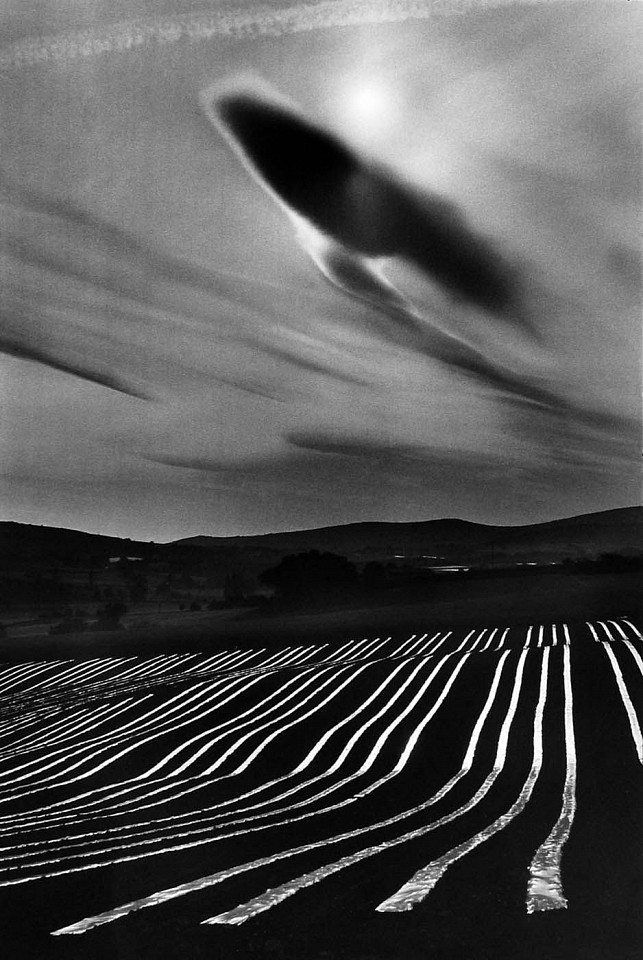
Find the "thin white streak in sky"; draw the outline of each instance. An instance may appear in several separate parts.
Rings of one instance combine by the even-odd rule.
[[[321,0],[317,3],[299,4],[273,9],[243,9],[156,18],[147,18],[102,25],[80,31],[29,38],[0,47],[0,70],[14,70],[41,64],[87,59],[106,54],[140,50],[153,45],[162,47],[179,42],[187,44],[211,40],[217,37],[246,41],[267,36],[281,36],[312,31],[371,24],[403,22],[409,20],[429,20],[435,16],[464,13],[468,10],[512,6],[517,0]],[[531,0],[532,3],[556,3],[560,0]]]

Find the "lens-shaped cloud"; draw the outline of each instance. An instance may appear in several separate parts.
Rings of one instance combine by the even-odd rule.
[[[338,137],[309,121],[290,106],[260,90],[248,85],[221,95],[214,105],[219,122],[238,144],[256,172],[284,204],[327,235],[366,257],[404,257],[411,261],[457,297],[481,307],[500,312],[513,308],[519,293],[514,273],[489,241],[473,232],[455,205],[400,182],[390,172],[371,163],[341,141]],[[204,98],[206,105],[213,92],[206,91]]]
[[[400,258],[418,268],[450,300],[476,310],[491,333],[509,318],[518,323],[521,317],[521,285],[518,273],[488,240],[471,229],[455,205],[400,182],[391,172],[372,163],[334,135],[307,119],[295,107],[259,81],[242,79],[224,88],[211,87],[202,92],[201,101],[210,120],[228,141],[248,170],[293,222],[297,238],[323,275],[346,294],[368,303],[386,317],[385,338],[428,355],[500,391],[550,406],[556,403],[545,386],[513,370],[487,352],[473,347],[461,336],[441,329],[383,274],[383,258]]]

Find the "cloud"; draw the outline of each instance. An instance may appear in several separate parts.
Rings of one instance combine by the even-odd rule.
[[[491,512],[506,517],[525,515],[525,499],[537,495],[542,485],[546,487],[548,476],[539,464],[509,455],[505,450],[489,452],[387,441],[365,436],[311,430],[291,433],[285,437],[288,446],[280,453],[264,457],[249,457],[240,463],[225,462],[216,456],[163,453],[146,456],[147,461],[201,474],[203,489],[236,490],[237,496],[268,498],[272,508],[281,503],[285,522],[293,525],[288,503],[297,502],[299,511],[315,504],[315,516],[324,518],[325,523],[378,519],[412,520],[418,516],[455,515],[484,518]],[[298,526],[319,525],[312,522],[299,520]],[[568,486],[570,472],[563,477]]]
[[[247,484],[277,481],[290,488],[322,478],[334,477],[334,484],[327,487],[325,495],[332,497],[337,486],[361,489],[363,495],[368,497],[366,486],[372,487],[373,469],[382,477],[402,484],[416,484],[439,478],[446,483],[459,471],[474,473],[482,480],[501,479],[509,472],[515,474],[529,472],[531,466],[513,450],[492,451],[381,436],[358,431],[311,428],[284,432],[282,447],[271,454],[259,456],[249,454],[244,458],[232,460],[222,451],[215,453],[189,453],[151,452],[142,455],[144,460],[182,469],[195,470],[225,478],[237,477]]]
[[[130,295],[144,303],[155,304],[159,302],[159,285],[169,281],[211,295],[235,297],[240,278],[206,270],[156,248],[120,227],[67,200],[46,197],[31,189],[25,189],[9,183],[0,175],[0,199],[3,209],[3,231],[6,236],[6,249],[25,264],[49,270],[72,279],[84,281],[119,296]]]
[[[436,459],[432,462],[407,460],[383,453],[377,457],[347,455],[338,449],[321,453],[318,449],[289,449],[267,457],[250,457],[238,463],[222,462],[215,457],[166,454],[162,453],[146,456],[146,461],[179,470],[193,471],[201,475],[200,483],[205,491],[209,488],[233,492],[237,498],[263,499],[272,511],[278,510],[287,524],[293,523],[292,502],[315,504],[315,516],[325,518],[324,522],[348,522],[355,519],[368,519],[370,510],[377,514],[382,508],[391,508],[393,513],[415,508],[428,509],[433,495],[443,497],[447,486],[457,496],[462,484],[453,478],[453,461]],[[465,459],[456,461],[465,477]],[[312,518],[303,524],[316,525]],[[378,483],[373,483],[375,473]]]
[[[516,308],[518,286],[513,272],[491,243],[473,231],[455,205],[398,181],[390,171],[377,167],[331,133],[318,126],[277,96],[247,81],[213,99],[217,91],[207,91],[201,96],[207,110],[241,152],[251,169],[288,210],[300,216],[327,237],[368,258],[400,256],[411,261],[459,299],[498,313]]]
[[[138,398],[161,398],[172,388],[191,381],[222,382],[247,393],[284,400],[293,394],[293,373],[298,370],[361,383],[360,378],[331,357],[315,356],[287,335],[286,311],[306,313],[307,295],[220,271],[210,271],[166,252],[69,201],[44,197],[32,190],[17,188],[0,180],[3,288],[0,294],[0,351],[45,365]],[[282,317],[282,333],[276,333],[273,314]]]
[[[25,343],[16,342],[0,334],[0,351],[12,356],[32,362],[38,363],[118,392],[139,399],[149,400],[153,399],[152,395],[130,384],[120,380],[117,375],[110,373],[91,369],[85,364],[76,365],[72,362],[56,356],[54,351],[48,351],[37,346],[30,346]]]
[[[331,455],[382,461],[401,460],[427,465],[446,460],[451,464],[464,459],[469,462],[472,455],[479,461],[490,462],[488,456],[422,444],[412,444],[401,442],[387,442],[377,438],[370,438],[362,436],[310,431],[294,431],[286,435],[287,443],[296,448]]]
[[[165,46],[180,42],[206,42],[218,37],[241,41],[355,25],[425,20],[455,12],[462,13],[468,8],[506,6],[506,0],[457,0],[457,4],[452,0],[318,0],[308,3],[291,4],[283,7],[250,9],[245,5],[238,11],[231,5],[224,10],[166,17],[145,18],[102,25],[82,30],[27,38],[0,47],[0,70],[18,70],[26,66],[36,66],[52,62],[66,62],[114,53],[136,52],[152,45]]]
[[[0,181],[3,286],[0,302],[0,350],[12,355],[37,362],[129,395],[148,399],[153,395],[132,360],[138,352],[132,341],[131,332],[140,326],[145,313],[157,308],[170,283],[184,283],[212,289],[213,281],[177,260],[159,253],[113,225],[103,221],[71,203],[45,198],[33,191],[16,188]]]
[[[444,492],[452,487],[455,493],[469,485],[474,476],[478,485],[489,485],[490,490],[507,482],[523,481],[529,484],[538,472],[537,460],[526,453],[524,446],[512,449],[508,446],[501,450],[468,448],[464,445],[448,446],[443,443],[412,443],[404,440],[323,430],[291,431],[285,438],[291,447],[312,454],[322,454],[324,459],[334,460],[346,470],[348,462],[353,462],[348,472],[354,472],[356,476],[366,477],[374,471],[384,476],[401,476],[401,481]]]
[[[519,513],[520,509],[529,511],[528,502],[532,500],[531,508],[568,497],[574,511],[573,500],[582,494],[589,497],[608,488],[627,490],[622,502],[628,502],[637,483],[639,453],[634,452],[633,437],[606,436],[589,438],[584,424],[568,424],[563,441],[546,450],[541,444],[524,439],[518,443],[504,445],[500,448],[472,449],[463,444],[447,446],[442,443],[412,443],[403,439],[321,429],[293,431],[286,435],[289,446],[309,456],[316,456],[318,477],[325,474],[324,460],[331,464],[328,469],[339,477],[344,472],[355,479],[377,476],[381,483],[397,474],[400,484],[426,490],[428,495],[467,502],[483,515],[485,510],[492,512],[503,504]],[[489,510],[495,498],[499,501]]]
[[[291,220],[299,242],[327,280],[346,294],[376,309],[373,325],[389,341],[424,354],[500,392],[544,406],[557,406],[557,400],[547,385],[491,356],[492,345],[484,353],[457,334],[441,329],[436,316],[418,309],[383,273],[382,259],[397,258],[413,264],[448,295],[443,314],[458,304],[476,309],[478,323],[489,335],[498,333],[499,319],[519,327],[525,314],[521,307],[522,291],[518,273],[487,239],[472,231],[455,205],[398,181],[393,174],[364,158],[332,134],[313,123],[261,81],[241,79],[222,87],[211,87],[202,92],[201,101],[211,122],[224,135],[243,164]]]

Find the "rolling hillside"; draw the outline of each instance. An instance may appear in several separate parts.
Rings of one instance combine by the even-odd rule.
[[[244,537],[222,538],[199,536],[178,541],[174,546],[197,546],[215,551],[233,548],[250,556],[279,556],[314,549],[342,554],[354,560],[425,557],[455,562],[493,562],[504,557],[508,559],[561,559],[567,556],[589,557],[608,552],[631,554],[643,552],[643,507],[630,507],[525,526],[490,526],[457,519],[446,519],[409,523],[360,523],[309,530]]]

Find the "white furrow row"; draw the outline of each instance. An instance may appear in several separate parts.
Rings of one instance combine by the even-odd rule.
[[[56,746],[65,741],[75,741],[81,736],[84,740],[88,733],[96,730],[122,713],[131,709],[150,697],[149,694],[137,699],[131,697],[114,704],[109,703],[94,710],[84,710],[74,714],[63,722],[56,724],[54,730],[42,731],[42,735],[35,738],[29,737],[15,743],[13,749],[0,752],[2,757],[9,756],[14,757],[35,752],[42,748],[50,750],[52,746]],[[103,736],[113,736],[111,733]],[[23,749],[18,749],[21,744]]]
[[[566,775],[563,790],[563,799],[560,814],[550,834],[536,852],[531,862],[526,904],[527,912],[532,913],[567,908],[567,900],[564,895],[561,877],[562,852],[570,833],[576,811],[576,769],[577,765],[573,713],[573,698],[569,646],[564,648],[563,676],[564,686],[564,713],[566,760]]]
[[[628,719],[632,737],[640,764],[643,763],[643,739],[640,726],[637,715],[623,676],[619,663],[610,643],[604,642],[603,647],[610,661],[619,691]]]
[[[402,662],[381,682],[373,693],[351,713],[332,727],[309,751],[306,757],[288,774],[265,783],[230,800],[219,803],[209,809],[214,811],[231,804],[237,804],[234,813],[245,812],[256,807],[238,807],[239,803],[290,779],[307,769],[323,748],[339,730],[361,714],[377,699],[396,678],[399,672],[408,665]],[[185,821],[188,817],[190,823],[201,822],[209,817],[201,817],[194,819],[192,814],[183,814],[152,821],[113,828],[107,830],[60,838],[52,843],[70,842],[80,839],[86,840],[99,835],[106,836],[147,826],[151,823],[161,825],[167,823],[173,825],[178,821]],[[50,842],[35,843],[30,846],[40,847]],[[325,770],[317,779],[327,775],[329,771]],[[202,809],[201,813],[207,812]]]
[[[305,691],[309,687],[318,681],[319,674],[313,674],[302,682],[300,674],[296,676],[282,685],[280,689],[272,693],[262,701],[254,705],[242,714],[235,717],[225,722],[224,726],[236,725],[229,732],[234,733],[241,719],[252,714],[256,714],[260,707],[275,699],[289,687],[296,685],[294,690],[284,699],[276,703],[263,713],[253,718],[253,722],[269,713],[275,713],[281,709],[285,700],[289,701]],[[111,800],[137,790],[146,790],[151,795],[163,793],[176,788],[177,784],[167,782],[167,776],[146,783],[159,783],[163,785],[155,790],[150,791],[147,784],[138,784],[142,779],[142,774],[123,782],[134,785],[114,792],[114,786],[111,787],[112,792],[102,797],[101,804],[106,800]],[[53,809],[68,806],[68,801],[62,801],[50,806],[46,809],[45,815],[49,823],[51,820],[51,813]],[[295,710],[313,697],[322,687],[318,684],[312,694],[308,695],[294,707]],[[348,667],[344,667],[336,672],[329,669],[332,677],[322,686],[332,682],[335,677],[345,673]],[[200,776],[187,779],[199,781],[199,785],[192,789],[200,789],[209,783]],[[283,713],[278,713],[272,722],[277,722],[283,717]],[[79,808],[76,808],[74,814],[70,815],[75,819],[79,813]],[[90,791],[80,797],[91,797],[94,792]],[[96,805],[90,803],[84,805],[85,809]],[[119,803],[119,810],[128,804]],[[231,696],[222,702],[226,703],[233,698]],[[180,793],[180,796],[192,791],[188,790]],[[110,787],[104,787],[102,791],[108,791]],[[14,820],[11,826],[12,830],[16,825]],[[96,811],[92,810],[90,816],[94,816]],[[167,802],[167,796],[160,802]],[[237,747],[241,744],[237,741]],[[7,818],[0,818],[6,821]]]
[[[24,682],[28,682],[34,677],[38,675],[58,668],[58,663],[47,663],[43,664],[37,664],[21,669],[0,687],[0,694],[4,694],[8,689],[12,689]]]
[[[153,852],[152,856],[159,853],[171,852],[179,849],[186,849],[206,843],[210,843],[218,839],[225,839],[245,833],[268,828],[279,824],[272,824],[223,834],[216,837],[209,836],[204,839],[193,840],[186,844],[173,845],[162,850]],[[384,734],[380,736],[378,743],[371,751],[367,760],[363,765],[360,772],[364,772],[372,766],[377,754],[394,728],[399,724],[400,718],[396,717],[387,729]],[[402,754],[395,768],[379,781],[362,791],[358,796],[365,796],[382,783],[394,776],[400,771],[407,762],[410,752],[407,748]],[[323,810],[313,811],[313,813],[306,813],[299,817],[285,820],[281,825],[300,820],[312,815],[334,810],[353,802],[357,797],[350,798]],[[429,713],[430,717],[443,701],[463,662],[462,660],[457,666],[442,695]],[[432,681],[444,664],[446,658],[435,667],[430,677],[423,685],[420,693],[415,695],[413,705],[419,700],[421,695]],[[53,876],[76,872],[83,869],[93,869],[97,864],[90,863],[84,866],[78,866],[56,871],[46,874]],[[148,851],[140,854],[133,854],[124,858],[119,858],[108,862],[128,862],[133,859],[151,855]],[[11,885],[22,882],[21,878],[2,881],[1,885]],[[121,844],[115,850],[130,849],[130,844]],[[308,806],[308,801],[294,806],[301,807]],[[322,796],[330,792],[334,788],[331,788],[320,795]],[[170,838],[174,841],[185,833]],[[404,713],[408,713],[411,707],[407,707]],[[426,717],[422,723],[428,722]],[[94,855],[87,855],[88,859]]]
[[[86,779],[135,750],[168,734],[188,726],[196,720],[201,721],[204,716],[216,711],[250,687],[256,680],[251,679],[242,687],[234,691],[227,697],[204,710],[200,708],[196,718],[187,720],[181,720],[143,737],[139,737],[129,744],[90,769],[82,771],[72,778],[67,775],[83,766],[87,762],[95,759],[111,749],[111,744],[93,751],[79,761],[73,763],[58,774],[57,778],[66,777],[65,783],[77,782],[82,779]],[[25,796],[39,791],[43,785],[57,777],[53,777],[38,781],[38,786],[20,795]],[[96,745],[90,743],[76,748],[76,752],[91,749]],[[303,686],[308,686],[316,681],[318,675],[313,675],[304,682]],[[41,768],[41,772],[60,762],[56,761]],[[215,696],[228,692],[229,684],[222,691],[218,691]],[[140,780],[142,775],[129,779],[130,782]],[[14,778],[14,783],[25,778],[26,777]],[[14,798],[6,796],[5,801]],[[231,722],[237,722],[236,716]],[[6,818],[0,818],[1,824]],[[301,678],[297,676],[293,682]],[[4,801],[0,797],[0,803]]]
[[[393,776],[396,776],[403,769],[409,758],[413,748],[421,732],[444,701],[457,675],[464,664],[467,654],[465,657],[459,661],[446,684],[441,694],[433,707],[420,723],[416,727],[413,733],[407,742],[406,746],[393,770],[384,777],[369,786],[347,800],[341,802],[323,810],[312,812],[315,814],[338,809],[348,803],[352,803],[359,797],[365,797],[376,789]],[[377,747],[381,748],[393,729],[399,724],[400,720],[398,716],[389,727],[385,734],[381,736]],[[215,839],[225,839],[229,837],[238,835],[245,832],[253,832],[258,829],[265,829],[265,827],[255,827],[245,831],[236,831],[232,834],[226,833]],[[362,773],[369,769],[373,762],[376,750],[374,749],[361,770]],[[437,674],[439,669],[445,664],[443,660],[433,671],[429,680],[425,682],[424,687],[433,680]],[[286,824],[295,820],[300,820],[312,814],[304,814],[304,816],[282,821],[282,824]],[[212,837],[209,840],[193,841],[187,845],[188,849],[193,844],[199,844],[203,842],[213,842]],[[180,837],[186,837],[192,835],[183,833],[173,837],[174,841]],[[336,788],[331,788],[320,795],[322,796],[326,795]],[[306,806],[306,803],[303,804],[299,803],[290,808]],[[127,845],[122,845],[116,849],[126,849]],[[71,868],[70,873],[82,867]],[[418,694],[414,699],[414,704],[419,698]],[[410,708],[408,706],[404,713],[408,713]],[[185,845],[179,849],[186,848]],[[18,881],[7,881],[11,883]],[[148,841],[152,843],[156,841]],[[448,655],[449,658],[453,655]],[[140,854],[144,856],[147,854]]]
[[[137,729],[140,733],[141,725],[140,720],[138,723],[137,721]]]
[[[397,764],[393,771],[355,796],[360,797],[365,796],[391,777],[397,775],[403,768],[408,759],[412,746],[419,735],[419,733],[427,721],[426,717],[425,719],[416,729],[409,741],[410,747],[407,743],[406,751],[403,754],[401,759]],[[462,661],[454,671],[438,701],[438,705],[441,704],[463,663]],[[390,734],[391,730],[395,728],[399,722],[399,717],[389,727],[387,733],[380,740],[379,747],[381,748],[383,742],[387,739]],[[364,773],[372,764],[374,757],[375,751],[371,751],[371,755],[358,773]],[[327,809],[335,809],[346,804],[354,801],[357,797],[353,796],[348,800]],[[338,787],[334,786],[318,794],[316,798],[327,795]],[[434,670],[430,679],[431,681],[443,664],[439,664]],[[293,809],[296,807],[306,806],[309,802],[292,805],[289,809]],[[428,717],[429,718],[434,714],[430,710]],[[414,702],[417,702],[417,694]],[[349,780],[356,776],[353,775]],[[318,813],[324,811],[315,811]],[[231,834],[225,834],[226,837]],[[282,809],[280,812],[284,812]],[[408,707],[406,712],[408,712]]]
[[[188,697],[181,695],[181,703],[168,710],[166,705],[152,709],[142,716],[122,724],[107,734],[87,740],[83,738],[82,744],[73,743],[50,752],[50,756],[57,753],[74,755],[78,749],[89,749],[106,742],[109,747],[114,740],[118,744],[127,736],[138,736],[147,728],[153,728],[155,737],[174,731],[196,719],[200,720],[204,714],[202,703],[185,711],[187,704],[198,698],[205,699],[205,703],[212,701],[230,688],[243,681],[237,680],[226,682],[222,680],[209,685],[204,689]],[[154,715],[161,714],[161,719],[179,711],[183,720],[178,724],[158,724],[159,717]],[[24,764],[4,772],[9,776],[31,764]],[[196,718],[186,721],[184,717],[198,710]],[[237,691],[237,695],[253,684],[251,681]],[[217,709],[222,705],[218,703],[213,707],[209,708],[205,714]],[[223,689],[216,689],[212,695],[208,696],[212,689],[219,687],[223,683]],[[138,700],[148,699],[151,693]]]
[[[355,804],[359,816],[369,813],[364,801],[402,774],[435,715],[447,704],[455,704],[452,689],[483,653],[497,660],[483,707],[475,719],[461,768],[428,799],[387,818],[280,851],[156,893],[58,930],[56,934],[80,933],[138,910],[159,904],[286,859],[364,837],[368,845],[202,922],[237,924],[270,909],[297,892],[363,860],[435,831],[459,820],[498,793],[494,785],[513,758],[516,716],[532,724],[532,764],[512,803],[483,828],[425,866],[376,908],[381,912],[410,910],[425,898],[451,865],[498,833],[526,809],[543,766],[543,721],[554,708],[547,707],[552,661],[561,665],[564,707],[560,730],[565,742],[566,768],[560,816],[530,862],[526,907],[528,914],[566,907],[559,868],[576,810],[576,757],[569,626],[565,623],[514,628],[487,627],[460,633],[413,634],[401,643],[388,637],[352,639],[338,646],[300,644],[272,653],[264,649],[223,651],[213,655],[181,654],[23,664],[0,669],[0,707],[8,718],[0,723],[0,802],[17,811],[1,816],[0,887],[125,864],[272,829],[275,838],[294,824],[306,826]],[[643,674],[642,635],[628,617],[586,624],[590,637],[601,647],[624,709],[638,761],[643,764],[643,736],[633,700],[633,674]],[[389,828],[409,818],[421,818],[471,772],[482,735],[494,738],[495,758],[480,787],[474,782],[458,807],[391,838]],[[284,771],[279,744],[299,735],[302,751]],[[540,665],[537,703],[535,692],[526,662]],[[515,657],[513,680],[502,680],[511,657]],[[390,834],[373,843],[368,835],[386,827]],[[279,762],[267,778],[252,774]],[[492,708],[503,694],[503,715]],[[337,705],[351,704],[338,715]],[[350,687],[360,693],[350,701]]]
[[[56,931],[54,935],[83,933],[137,911],[164,903],[182,896],[217,885],[234,876],[261,868],[274,862],[335,844],[369,831],[392,825],[409,816],[415,815],[441,799],[470,768],[478,741],[496,695],[507,653],[502,656],[497,666],[492,685],[484,707],[477,721],[460,771],[426,802],[395,816],[357,831],[347,831],[323,840],[297,847],[173,887],[122,905],[114,909],[78,922]],[[340,861],[337,868],[345,867],[350,864]],[[368,851],[361,851],[366,857]]]

